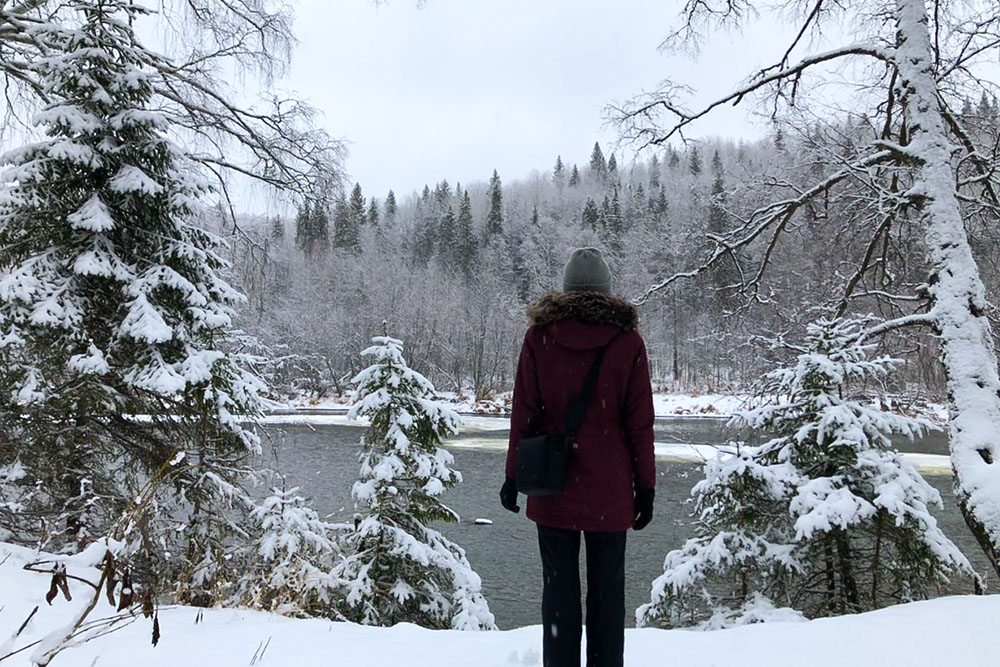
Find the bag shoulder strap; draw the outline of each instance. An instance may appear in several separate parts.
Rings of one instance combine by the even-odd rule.
[[[580,393],[570,406],[565,423],[564,433],[568,440],[573,440],[577,434],[585,416],[602,364],[605,353],[617,337],[617,332],[608,343],[599,349],[586,377],[583,387]]]

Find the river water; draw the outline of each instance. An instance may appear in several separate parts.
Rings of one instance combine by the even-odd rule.
[[[438,526],[449,538],[465,547],[470,562],[482,578],[484,592],[502,629],[539,623],[541,577],[534,525],[521,514],[515,516],[499,507],[498,490],[502,481],[507,430],[471,430],[456,437],[450,448],[465,481],[444,495],[445,502],[463,518],[460,524]],[[343,425],[287,425],[267,427],[271,447],[265,464],[283,473],[289,486],[299,486],[317,511],[347,522],[355,511],[349,492],[357,476],[360,427]],[[685,504],[692,486],[701,478],[697,464],[662,460],[657,462],[658,479],[654,520],[645,530],[628,534],[626,601],[631,623],[632,610],[648,600],[650,582],[661,573],[664,556],[691,536],[690,505]],[[672,418],[658,421],[656,438],[658,442],[702,444],[724,442],[728,435],[721,419]],[[987,564],[956,508],[951,491],[951,476],[936,475],[926,477],[942,494],[946,508],[936,513],[946,533],[958,544],[981,572],[987,572]],[[920,441],[900,443],[901,450],[933,454],[948,454],[944,434],[935,433]],[[948,592],[971,592],[971,582],[955,581]],[[493,526],[474,525],[475,518],[491,519]]]

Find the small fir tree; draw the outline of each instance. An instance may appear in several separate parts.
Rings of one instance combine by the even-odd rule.
[[[347,619],[369,625],[388,626],[407,621],[428,628],[474,630],[497,629],[481,589],[481,581],[467,560],[463,549],[429,526],[432,521],[455,522],[459,517],[439,499],[443,492],[461,482],[461,474],[452,468],[453,458],[440,444],[459,429],[459,416],[435,398],[433,385],[423,376],[407,367],[400,341],[384,336],[373,338],[373,345],[361,354],[374,362],[354,378],[359,393],[349,418],[366,417],[372,424],[362,439],[360,480],[353,486],[353,495],[364,516],[345,542],[346,555],[331,572],[339,580],[343,595],[342,613]]]
[[[241,577],[244,603],[254,608],[299,617],[317,616],[342,619],[335,606],[338,594],[337,580],[330,574],[337,560],[339,534],[348,532],[349,526],[332,524],[324,520],[309,506],[297,487],[286,490],[275,488],[251,514],[257,525],[253,550],[256,557],[252,562],[253,568]]]
[[[736,290],[741,281],[740,264],[745,257],[730,252],[726,260],[711,271],[709,277],[713,289],[709,305],[716,315],[720,315],[730,308],[736,295]],[[726,210],[727,197],[725,185],[725,172],[719,152],[715,150],[711,164],[713,179],[710,194],[707,231],[716,238],[722,238],[728,227],[729,217]]]
[[[928,424],[888,413],[860,398],[844,396],[851,383],[881,382],[898,361],[886,357],[868,358],[873,346],[862,341],[862,320],[820,320],[810,325],[795,363],[767,374],[763,390],[774,402],[735,416],[731,424],[776,435],[760,446],[732,445],[730,452],[708,462],[704,479],[693,488],[698,535],[667,555],[664,573],[652,583],[651,601],[637,610],[638,625],[674,626],[696,624],[713,627],[789,617],[788,607],[810,617],[865,611],[925,597],[956,573],[975,576],[965,556],[944,534],[927,508],[941,505],[941,497],[891,445],[891,434],[918,437]]]

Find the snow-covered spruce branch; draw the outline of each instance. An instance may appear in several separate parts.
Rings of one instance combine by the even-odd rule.
[[[781,234],[794,214],[818,196],[827,192],[836,185],[849,178],[858,170],[889,161],[893,158],[893,152],[883,149],[854,162],[805,190],[797,197],[770,203],[753,211],[743,224],[726,235],[724,244],[716,240],[716,246],[708,258],[695,268],[674,274],[655,284],[632,301],[637,304],[643,304],[651,297],[678,281],[696,277],[709,271],[735,250],[749,246],[770,229],[774,227],[762,260],[754,278],[750,283],[742,285],[742,289],[758,283],[766,270],[771,255]]]
[[[607,107],[606,114],[618,126],[620,134],[625,141],[638,145],[640,149],[664,144],[677,134],[683,135],[684,128],[728,103],[735,106],[741,103],[746,96],[775,84],[780,86],[789,79],[797,80],[807,70],[813,66],[851,56],[868,56],[887,62],[892,60],[893,51],[872,45],[859,43],[838,48],[804,58],[795,64],[772,71],[773,66],[762,70],[750,79],[748,83],[696,111],[685,111],[674,98],[674,92],[681,89],[677,86],[645,94],[628,105],[612,104]],[[661,132],[658,118],[663,112],[678,119]]]

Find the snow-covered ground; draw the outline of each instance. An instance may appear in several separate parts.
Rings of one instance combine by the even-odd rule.
[[[161,638],[157,647],[150,646],[151,622],[140,617],[117,631],[67,650],[51,662],[56,667],[221,667],[323,665],[334,667],[502,667],[541,665],[539,625],[503,632],[430,631],[408,625],[384,629],[318,620],[298,620],[246,610],[175,607],[160,610]],[[1000,596],[959,596],[903,605],[868,614],[795,623],[762,624],[715,632],[628,630],[626,642],[626,666],[633,667],[663,665],[765,667],[795,666],[824,667],[972,667],[995,664],[1000,651],[1000,633],[994,632],[995,619],[1000,617]],[[0,543],[0,663],[5,667],[29,667],[32,648],[2,661],[5,654],[38,640],[48,632],[66,624],[85,599],[86,586],[71,580],[72,603],[58,597],[50,607],[44,601],[48,578],[22,569],[35,555],[27,550]],[[37,604],[40,609],[18,638],[8,642]],[[103,598],[92,618],[108,617],[114,613]],[[71,565],[68,573],[94,577],[94,572]],[[525,590],[523,594],[536,597],[539,591]]]

